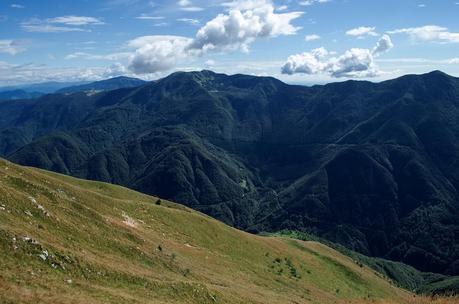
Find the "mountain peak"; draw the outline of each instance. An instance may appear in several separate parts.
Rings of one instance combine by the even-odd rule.
[[[432,75],[445,76],[452,77],[452,76],[440,70],[436,70],[429,72],[423,75]]]

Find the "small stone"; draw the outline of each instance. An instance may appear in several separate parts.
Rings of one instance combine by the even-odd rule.
[[[40,254],[39,255],[40,258],[44,261],[46,261],[49,255],[47,250],[42,250],[44,251]]]

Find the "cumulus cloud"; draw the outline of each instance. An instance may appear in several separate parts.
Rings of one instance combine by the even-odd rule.
[[[282,73],[291,75],[296,73],[313,74],[318,74],[327,69],[328,62],[323,59],[328,55],[328,51],[324,48],[317,48],[319,49],[314,49],[309,52],[304,53],[290,56],[287,61],[282,68]]]
[[[295,27],[291,24],[292,20],[297,18],[302,14],[298,12],[278,14],[274,12],[274,8],[270,3],[256,8],[243,11],[236,9],[230,10],[228,14],[220,14],[200,29],[196,35],[190,48],[205,51],[216,49],[219,50],[229,50],[240,49],[247,52],[250,43],[259,38],[273,37],[281,35],[291,35],[296,33],[299,28]]]
[[[391,39],[389,35],[386,34],[382,36],[378,41],[372,52],[373,52],[373,55],[378,56],[378,55],[386,52],[393,48],[394,46]]]
[[[418,41],[431,41],[445,43],[459,43],[459,33],[455,32],[450,32],[447,28],[435,25],[428,25],[420,27],[406,28],[398,29],[387,32],[390,34],[397,34],[404,33],[409,35],[413,40]]]
[[[454,58],[450,59],[448,63],[453,64],[459,64],[459,58]]]
[[[26,50],[26,49],[23,42],[16,40],[0,40],[0,53],[4,53],[12,55],[15,55],[22,52]]]
[[[135,49],[134,55],[131,55],[129,67],[131,70],[138,74],[144,74],[167,70],[175,66],[182,60],[191,55],[186,49],[191,43],[192,39],[178,36],[144,36],[133,40],[128,43],[128,47]]]
[[[222,4],[229,8],[226,14],[220,14],[200,28],[194,38],[171,36],[147,36],[136,39],[128,43],[129,47],[136,49],[130,61],[130,68],[138,73],[150,73],[170,69],[184,59],[198,57],[213,51],[231,51],[240,50],[248,53],[250,43],[259,38],[268,38],[283,35],[294,35],[300,29],[292,25],[292,21],[300,16],[302,12],[276,13],[273,4],[266,0],[251,0],[247,1],[238,1]],[[190,4],[186,1],[182,5]]]
[[[315,49],[309,52],[290,56],[281,69],[281,73],[290,75],[297,74],[327,74],[335,78],[344,77],[352,78],[371,77],[379,76],[380,72],[374,61],[374,58],[391,49],[393,45],[389,36],[383,35],[372,50],[368,49],[355,48],[345,51],[343,55],[330,57],[330,52],[323,48]]]
[[[375,27],[367,27],[361,26],[363,27],[358,27],[347,31],[346,34],[347,35],[358,37],[371,36],[378,36],[378,35],[375,31]]]

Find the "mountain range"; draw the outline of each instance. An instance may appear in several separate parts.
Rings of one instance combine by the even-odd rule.
[[[37,98],[43,95],[55,93],[66,94],[78,92],[91,91],[106,91],[124,88],[131,88],[141,86],[146,82],[137,78],[120,76],[112,78],[93,82],[47,82],[27,85],[6,87],[0,87],[0,100],[6,100],[29,99]]]
[[[24,91],[28,93],[39,92],[43,94],[47,94],[56,92],[58,90],[63,88],[81,85],[91,83],[88,81],[62,82],[54,81],[49,82],[33,83],[31,84],[17,85],[0,87],[0,92],[19,90]]]
[[[76,91],[63,94],[52,94],[31,100],[0,102],[0,155],[14,162],[84,178],[118,184],[175,201],[212,216],[232,226],[252,232],[295,230],[314,234],[367,255],[381,257],[406,263],[422,271],[459,275],[459,194],[459,79],[437,71],[422,75],[410,75],[384,82],[349,81],[309,87],[286,84],[274,78],[243,75],[230,76],[209,71],[175,73],[165,78],[138,87],[99,92]]]

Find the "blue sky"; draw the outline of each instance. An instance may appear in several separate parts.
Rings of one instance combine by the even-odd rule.
[[[2,0],[0,4],[0,86],[53,80],[62,81],[95,80],[120,75],[126,75],[148,79],[156,79],[178,70],[192,70],[209,69],[230,74],[239,73],[274,76],[290,83],[311,84],[345,80],[351,78],[379,81],[410,73],[422,73],[438,69],[459,77],[459,0],[396,0],[374,1],[352,0],[303,0],[271,1],[267,0],[219,1],[182,0],[178,1],[138,0],[18,1]]]

